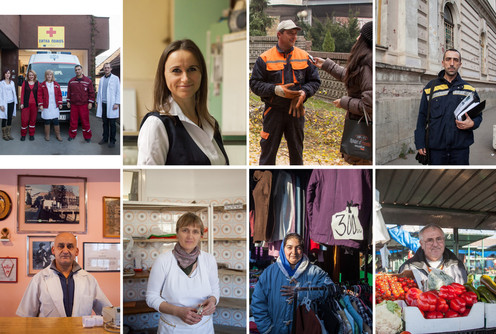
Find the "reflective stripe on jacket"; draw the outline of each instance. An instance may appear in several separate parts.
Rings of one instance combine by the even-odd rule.
[[[293,90],[303,90],[306,94],[306,98],[313,96],[317,91],[321,83],[317,68],[310,62],[307,51],[294,47],[288,54],[281,51],[277,45],[262,54],[257,60],[254,66],[250,80],[250,88],[256,95],[260,96],[266,104],[266,108],[271,107],[289,107],[291,100],[275,95],[275,86],[290,83],[294,83],[296,86],[289,88]]]
[[[473,130],[477,129],[482,121],[482,113],[473,118],[474,126],[468,130],[461,130],[456,127],[454,112],[459,103],[469,94],[474,91],[474,100],[479,102],[479,97],[474,87],[463,80],[458,73],[456,77],[451,83],[444,79],[445,70],[439,72],[438,79],[433,80],[426,85],[423,91],[415,133],[415,144],[417,149],[425,148],[425,124],[427,116],[428,100],[429,94],[433,88],[433,92],[430,113],[429,148],[439,150],[460,149],[464,149],[470,146],[474,141]]]

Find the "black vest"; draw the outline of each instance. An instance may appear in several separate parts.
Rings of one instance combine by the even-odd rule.
[[[191,137],[184,126],[181,121],[177,116],[163,115],[157,112],[149,112],[141,122],[140,129],[148,117],[152,116],[159,117],[163,123],[166,129],[169,141],[169,150],[166,159],[166,165],[211,165],[211,162],[202,150],[198,146]],[[222,139],[217,121],[215,123],[214,138],[226,160],[226,165],[229,165],[229,160],[223,145]]]
[[[24,108],[27,108],[29,104],[29,98],[31,90],[29,85],[27,80],[26,82],[25,80],[24,94],[23,98],[23,102]],[[38,97],[37,95],[39,82],[37,81],[35,81],[33,89],[33,94],[36,104],[37,107],[38,105]]]

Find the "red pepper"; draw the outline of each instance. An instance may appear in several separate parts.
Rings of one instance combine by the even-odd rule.
[[[469,312],[470,314],[470,310],[468,307],[464,312],[460,314],[461,317],[468,316]]]
[[[423,311],[434,311],[436,310],[437,302],[438,297],[434,294],[431,292],[424,292],[420,294],[418,301],[418,308]]]
[[[465,291],[467,292],[462,293],[460,297],[464,299],[467,307],[471,307],[473,304],[477,303],[477,295],[473,292],[469,291]]]
[[[409,289],[405,297],[405,300],[408,306],[418,306],[418,300],[419,296],[422,292],[420,289],[416,288],[412,288],[410,289]]]
[[[447,300],[450,300],[456,297],[457,296],[455,288],[451,286],[442,286],[440,289],[439,293],[439,297],[443,298]]]
[[[445,299],[439,297],[438,300],[436,308],[437,311],[444,313],[448,311],[449,309],[449,307]]]
[[[457,296],[461,295],[462,293],[466,291],[466,290],[465,286],[458,283],[453,283],[449,285],[454,288]]]
[[[450,302],[450,309],[458,313],[462,313],[465,311],[466,307],[466,303],[464,299],[460,297],[455,297],[457,298],[453,298]]]
[[[424,316],[427,319],[436,319],[443,318],[443,313],[436,311],[429,311],[431,312],[426,312]]]
[[[448,310],[445,314],[446,319],[447,318],[451,318],[458,317],[461,316],[456,312],[452,310]]]

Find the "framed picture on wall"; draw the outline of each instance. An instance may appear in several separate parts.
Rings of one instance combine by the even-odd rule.
[[[103,237],[111,237],[120,238],[120,197],[108,197],[104,196],[103,199]]]
[[[109,243],[89,242],[85,242],[83,245],[83,269],[90,272],[120,272],[120,261],[121,247],[120,243]]]
[[[76,177],[42,176],[32,175],[18,175],[18,191],[17,195],[18,207],[18,222],[17,229],[19,233],[54,233],[63,231],[75,233],[86,233],[87,229],[87,216],[86,211],[87,195],[86,178]]]
[[[54,235],[46,236],[27,236],[27,269],[28,275],[33,275],[50,265],[51,261],[55,258],[51,250],[54,240],[56,236]]]
[[[0,283],[17,283],[18,279],[17,280],[18,274],[18,258],[16,257],[0,257]]]

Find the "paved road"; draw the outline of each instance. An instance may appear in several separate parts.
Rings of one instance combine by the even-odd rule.
[[[97,145],[102,138],[102,123],[101,119],[96,117],[95,114],[90,112],[90,124],[93,135],[90,143],[86,143],[83,138],[81,126],[79,126],[78,132],[76,138],[72,142],[67,141],[69,128],[69,123],[60,123],[62,142],[57,141],[52,127],[50,141],[44,141],[44,126],[42,122],[37,122],[35,132],[35,141],[29,141],[29,134],[24,142],[20,141],[20,137],[21,119],[20,112],[17,112],[17,116],[13,119],[11,135],[15,140],[5,141],[0,137],[0,155],[120,155],[120,130],[118,126],[116,136],[117,140],[115,148],[110,148],[106,145]]]
[[[475,136],[475,143],[470,148],[470,165],[496,165],[496,150],[493,149],[493,125],[496,125],[496,107],[492,107],[484,111],[483,120],[480,127],[474,132]],[[415,159],[415,154],[408,154],[406,159],[398,158],[386,164],[387,165],[407,165],[422,166]]]

